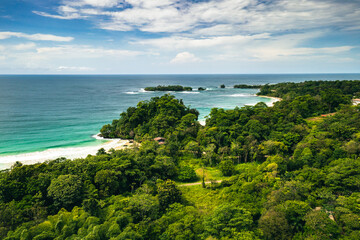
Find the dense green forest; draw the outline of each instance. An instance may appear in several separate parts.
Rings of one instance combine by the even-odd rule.
[[[145,91],[192,91],[192,88],[190,87],[184,87],[180,85],[176,85],[162,86],[160,85],[156,87],[147,87],[146,86]]]
[[[129,107],[126,112],[121,113],[120,119],[112,121],[112,124],[104,125],[100,131],[102,136],[106,138],[113,138],[118,137],[126,139],[132,139],[130,138],[140,139],[145,138],[149,139],[160,136],[164,136],[174,131],[178,128],[177,131],[186,135],[187,133],[182,131],[190,124],[194,124],[194,127],[198,126],[197,118],[199,114],[197,110],[185,106],[182,100],[175,99],[173,95],[163,95],[165,96],[152,98],[152,101],[143,101],[138,103],[137,107]]]
[[[267,107],[264,103],[228,110],[213,108],[203,127],[197,122],[198,112],[170,95],[166,95],[142,102],[121,114],[120,118],[101,128],[102,136],[134,139],[141,144],[129,149],[106,152],[101,148],[97,155],[75,160],[61,159],[33,165],[23,165],[17,162],[11,169],[0,172],[0,238],[9,239],[205,239],[309,239],[360,239],[360,106],[351,105],[351,98],[359,94],[360,81],[319,82],[314,81],[302,83],[285,83],[262,86],[260,93],[283,98],[272,107]],[[155,137],[165,137],[165,145],[154,141]],[[185,182],[194,182],[191,186]]]

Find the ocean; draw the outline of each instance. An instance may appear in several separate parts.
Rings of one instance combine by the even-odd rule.
[[[0,169],[7,167],[18,156],[31,153],[33,157],[45,150],[55,152],[59,150],[74,149],[74,147],[97,147],[105,141],[93,138],[104,124],[110,123],[114,119],[119,118],[119,114],[131,106],[135,106],[140,101],[165,94],[165,92],[147,92],[143,89],[148,86],[167,85],[178,85],[194,87],[192,92],[170,92],[175,96],[182,99],[186,105],[199,110],[200,114],[199,120],[204,120],[213,107],[231,109],[237,106],[253,105],[261,101],[268,103],[271,99],[254,96],[258,90],[254,89],[235,89],[231,87],[236,84],[260,84],[286,82],[299,82],[309,80],[349,80],[360,79],[360,74],[275,74],[247,75],[240,75],[0,75]],[[197,91],[197,87],[205,87],[206,91]],[[221,83],[226,85],[225,89],[220,88]]]

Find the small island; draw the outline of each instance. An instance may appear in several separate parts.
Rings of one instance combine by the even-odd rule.
[[[241,84],[237,84],[239,85],[234,85],[234,88],[245,89],[259,89],[264,85],[251,85]]]
[[[171,85],[165,86],[159,85],[156,87],[147,87],[146,86],[145,91],[192,91],[192,88],[190,87],[184,87],[180,85]]]

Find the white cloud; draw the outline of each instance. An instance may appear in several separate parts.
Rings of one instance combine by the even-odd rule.
[[[189,63],[197,62],[202,61],[193,54],[188,52],[181,52],[176,55],[176,57],[171,60],[170,63],[178,64]]]
[[[3,50],[0,55],[7,59],[7,62],[0,64],[0,69],[4,71],[9,71],[9,69],[20,69],[28,71],[51,72],[68,72],[66,73],[77,72],[95,71],[98,69],[104,69],[110,66],[113,68],[118,69],[125,68],[128,62],[133,61],[140,56],[151,56],[156,54],[152,52],[134,51],[129,50],[95,47],[88,45],[68,45],[46,46],[40,45],[38,46],[26,43],[23,44],[3,46]]]
[[[102,15],[100,11],[96,10],[99,8],[110,8],[118,5],[123,1],[113,0],[83,0],[79,1],[63,1],[64,5],[59,6],[56,10],[58,14],[50,14],[45,12],[39,11],[32,11],[36,14],[45,17],[67,20],[76,19],[86,19],[90,15]]]
[[[76,19],[85,18],[84,16],[83,18],[80,14],[76,13],[63,13],[60,15],[53,14],[49,14],[44,12],[38,11],[34,11],[32,12],[40,16],[53,18],[67,20]]]
[[[196,48],[206,48],[218,46],[223,47],[241,44],[244,44],[251,41],[261,39],[267,39],[271,36],[265,32],[264,34],[248,35],[221,36],[213,37],[193,38],[195,37],[182,37],[176,36],[154,39],[141,40],[133,41],[132,44],[149,45],[154,46],[160,48],[173,49]]]
[[[342,46],[340,47],[317,48],[313,48],[283,47],[284,48],[279,47],[273,48],[275,47],[262,47],[251,49],[247,52],[251,52],[250,56],[256,59],[264,61],[270,61],[282,58],[295,57],[302,57],[307,56],[314,57],[325,56],[329,56],[335,54],[346,52],[352,49],[352,46]]]
[[[55,70],[60,71],[80,71],[82,72],[87,71],[85,72],[89,71],[93,71],[96,69],[88,67],[84,67],[68,66],[60,66]]]
[[[198,36],[226,36],[236,32],[239,27],[240,26],[229,24],[220,24],[212,26],[193,30],[193,35]]]
[[[12,47],[15,48],[13,49],[20,51],[26,50],[33,49],[36,47],[36,44],[32,42],[28,43],[19,44]]]
[[[294,61],[313,58],[329,62],[332,59],[347,59],[350,63],[359,57],[353,49],[353,41],[336,45],[327,45],[326,38],[329,34],[340,36],[344,31],[358,31],[360,27],[360,2],[347,0],[273,0],[269,1],[257,0],[208,0],[204,1],[180,0],[60,0],[60,6],[48,12],[33,11],[38,15],[65,20],[82,19],[92,22],[97,28],[115,31],[137,31],[130,36],[139,36],[139,38],[122,38],[127,34],[121,34],[122,49],[80,45],[50,44],[37,42],[35,46],[20,44],[17,48],[25,50],[15,51],[15,46],[8,46],[0,53],[6,52],[7,59],[16,59],[17,63],[33,67],[46,66],[50,69],[61,71],[77,71],[75,67],[81,60],[81,66],[98,69],[98,64],[123,62],[124,68],[135,66],[150,67],[166,63],[168,69],[184,68],[188,69],[188,65],[178,63],[187,63],[203,61],[196,67],[214,66],[206,64],[224,63],[223,69],[228,69],[232,66],[231,72],[238,72],[239,62],[272,66]],[[28,34],[12,32],[0,32],[0,39],[15,37],[28,39],[35,42],[41,40],[70,42],[74,38],[40,34]],[[117,44],[117,34],[110,34],[114,41],[110,44],[102,41],[101,46]],[[138,31],[149,32],[146,34],[138,34]],[[346,33],[355,36],[356,32]],[[315,41],[318,47],[312,46]],[[336,40],[348,38],[344,36]],[[128,44],[124,43],[128,39]],[[127,63],[133,61],[137,63]]]
[[[356,26],[351,26],[344,29],[348,31],[353,31],[360,30],[360,25]]]
[[[110,49],[94,47],[86,45],[61,45],[63,46],[49,47],[40,47],[36,49],[38,54],[44,54],[54,56],[58,55],[63,56],[64,54],[67,56],[71,56],[79,58],[94,58],[110,56],[119,58],[126,57],[132,57],[141,55],[150,54],[145,52],[117,49]]]
[[[19,32],[0,32],[0,40],[3,39],[5,39],[13,37],[24,38],[35,41],[49,41],[64,42],[68,42],[73,40],[75,38],[71,37],[65,37],[48,34],[38,34],[40,33],[34,34],[27,34]]]
[[[95,19],[94,23],[101,28],[120,31],[129,31],[135,29],[147,32],[166,32],[173,33],[188,32],[209,35],[217,34],[224,35],[245,33],[278,32],[329,27],[336,26],[345,29],[356,29],[360,24],[359,3],[355,1],[313,0],[303,0],[299,1],[287,0],[281,0],[266,2],[259,0],[214,0],[194,2],[189,1],[169,0],[79,0],[75,1],[65,1],[57,10],[58,15],[49,14],[41,12],[34,12],[43,16],[68,19],[93,17],[99,15],[100,19]]]
[[[114,7],[119,5],[124,1],[120,0],[80,0],[76,0],[74,1],[65,1],[65,4],[70,6],[77,7],[88,6],[105,8],[109,8]]]

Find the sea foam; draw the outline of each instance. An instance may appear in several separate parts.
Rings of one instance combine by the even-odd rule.
[[[222,95],[220,96],[229,97],[251,97],[256,95],[246,94],[231,94],[229,95]]]
[[[201,92],[191,91],[182,91],[178,93],[187,94],[198,94]]]

